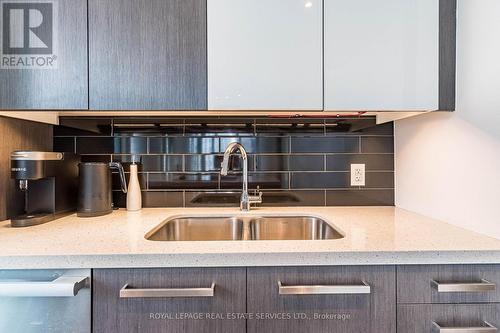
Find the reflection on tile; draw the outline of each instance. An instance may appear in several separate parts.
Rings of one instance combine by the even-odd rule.
[[[122,163],[125,171],[128,171],[131,163],[134,162],[138,165],[140,171],[147,172],[166,172],[168,171],[173,172],[178,171],[182,171],[182,156],[178,155],[116,155],[116,154],[112,156],[114,161]]]
[[[149,137],[148,140],[149,145],[148,152],[150,154],[165,154],[172,153],[171,149],[169,149],[170,144],[168,139],[163,137]]]
[[[325,191],[283,191],[263,190],[263,203],[254,206],[272,207],[281,206],[324,206],[325,198]],[[190,192],[186,192],[186,207],[238,207],[240,202],[241,195],[241,191],[227,192]]]
[[[196,192],[186,191],[185,194],[186,201],[185,202],[186,207],[238,207],[239,205],[241,194],[240,192],[228,193],[230,192]]]
[[[368,189],[358,190],[344,190],[326,191],[326,205],[329,206],[394,206],[394,190],[372,190]]]
[[[142,200],[145,207],[183,207],[184,201],[184,196],[183,192],[177,191],[150,191],[148,192],[143,192]]]
[[[256,155],[256,171],[324,171],[324,155]]]
[[[258,185],[260,189],[282,189],[289,188],[288,173],[250,173],[248,176],[248,187],[251,189],[256,189]],[[221,189],[242,189],[242,174],[230,174],[226,176],[221,176]]]
[[[144,170],[150,172],[183,171],[183,161],[182,156],[176,155],[143,155],[141,161]]]
[[[223,155],[209,154],[211,155],[185,155],[185,170],[188,172],[220,172],[221,168],[221,164],[223,160]],[[241,158],[239,154],[234,154],[230,156],[229,165],[229,169],[233,171],[243,170],[243,163]],[[254,170],[254,155],[248,155],[248,170]]]
[[[359,152],[359,137],[291,137],[291,153],[347,153]]]
[[[149,189],[218,189],[219,174],[185,173],[169,173],[165,174],[161,173],[149,173]]]
[[[289,153],[289,139],[285,137],[224,137],[220,139],[221,141],[221,147],[220,149],[222,153],[226,149],[227,145],[233,142],[238,142],[243,145],[247,153]]]
[[[366,170],[386,170],[390,171],[394,170],[394,154],[338,154],[334,155],[327,155],[327,171],[350,171],[350,164],[365,164]]]
[[[119,137],[114,137],[114,153],[118,154],[122,153],[123,154],[127,153],[136,154],[147,154],[147,138],[141,137],[117,136]]]
[[[263,191],[263,202],[260,206],[268,207],[279,206],[324,206],[325,200],[325,191],[307,190],[303,191],[297,190],[292,190],[288,191]]]
[[[207,172],[211,172],[220,170],[221,166],[222,159],[222,155],[217,155],[214,154],[210,155],[185,155],[185,170],[188,171]]]
[[[219,138],[203,137],[151,137],[149,140],[149,153],[164,154],[190,154],[213,153],[219,153]]]

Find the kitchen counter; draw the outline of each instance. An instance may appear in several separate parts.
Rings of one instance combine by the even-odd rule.
[[[314,215],[325,219],[346,235],[344,239],[311,241],[231,241],[177,242],[147,241],[144,235],[167,218],[179,215],[242,215],[237,208],[150,208],[137,212],[128,212],[122,209],[105,216],[93,218],[79,218],[74,214],[43,225],[24,228],[11,228],[8,221],[0,222],[0,269],[33,268],[188,267],[306,265],[409,264],[458,263],[500,263],[500,241],[404,210],[392,207],[287,207],[283,208],[260,208],[244,214],[256,215],[263,214]]]

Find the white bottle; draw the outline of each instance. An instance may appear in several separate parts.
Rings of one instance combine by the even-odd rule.
[[[141,190],[138,178],[138,168],[137,164],[133,163],[130,166],[130,177],[128,186],[127,197],[127,202],[126,206],[128,211],[139,211],[142,207],[142,203]]]

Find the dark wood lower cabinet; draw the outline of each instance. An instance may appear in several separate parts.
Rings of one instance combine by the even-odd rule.
[[[398,333],[418,333],[441,332],[496,332],[494,328],[500,328],[500,304],[410,304],[398,305]],[[451,331],[450,328],[459,328],[462,330]],[[488,327],[492,330],[483,330]]]
[[[500,328],[500,294],[498,287],[500,280],[500,265],[403,265],[397,267],[397,309],[398,333],[459,332],[468,332],[472,333],[481,332],[497,332],[496,327]]]
[[[500,304],[498,294],[500,265],[416,265],[410,266],[335,266],[209,268],[99,269],[93,270],[93,332],[98,333],[206,332],[267,333],[396,333],[463,332],[497,332],[496,327],[500,328]]]
[[[405,265],[397,267],[397,287],[398,303],[489,303],[500,302],[500,288],[496,287],[500,285],[500,265]],[[450,283],[459,284],[455,286],[455,292],[439,292],[437,286]],[[461,293],[460,288],[464,289]]]
[[[97,269],[93,271],[93,333],[134,332],[146,333],[217,332],[223,333],[230,332],[245,332],[246,319],[226,319],[227,313],[245,313],[246,307],[246,268],[168,268],[164,269]],[[213,296],[207,296],[213,283]],[[200,291],[202,287],[201,292],[205,296],[195,296]],[[171,297],[174,293],[178,297]]]
[[[391,266],[338,266],[334,267],[269,267],[247,268],[247,311],[255,316],[247,321],[247,333],[276,332],[293,333],[297,332],[362,333],[387,333],[396,332],[395,268]],[[283,287],[280,295],[279,281]]]
[[[396,332],[395,266],[337,266],[333,267],[271,267],[249,268],[190,268],[124,269],[96,269],[93,273],[93,328],[95,333],[130,332],[148,333],[153,332],[253,332],[257,333],[276,332],[292,333],[296,332],[389,333]]]

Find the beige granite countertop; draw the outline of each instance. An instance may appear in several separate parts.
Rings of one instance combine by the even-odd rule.
[[[0,269],[27,268],[92,268],[115,267],[165,267],[315,265],[470,263],[500,263],[500,240],[488,237],[394,207],[287,207],[283,208],[260,208],[244,214],[235,208],[148,208],[138,212],[116,211],[109,215],[93,218],[81,218],[71,215],[43,225],[26,228],[11,228],[8,221],[0,222]],[[308,214],[324,218],[345,234],[345,238],[336,240],[306,241],[243,241],[169,242],[148,241],[143,237],[146,233],[166,219],[177,215],[236,215],[240,214],[261,215],[277,214],[294,215]]]

